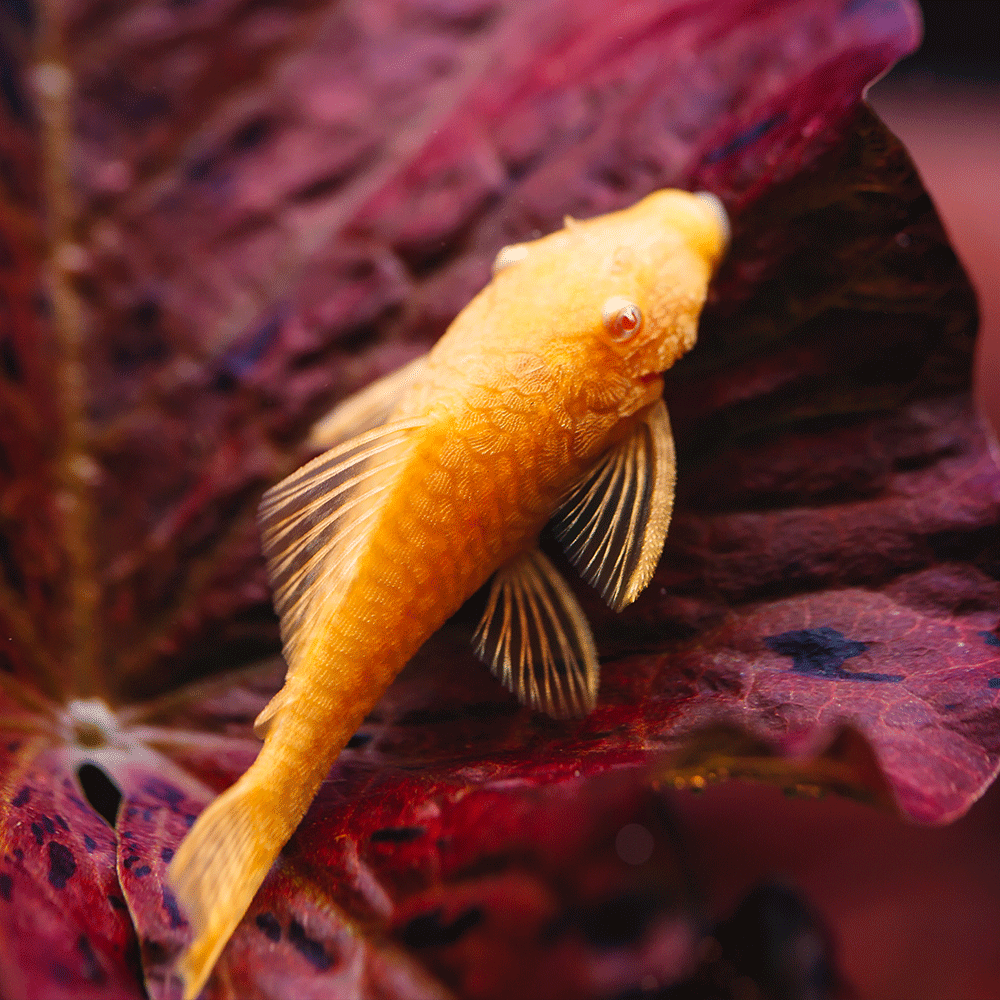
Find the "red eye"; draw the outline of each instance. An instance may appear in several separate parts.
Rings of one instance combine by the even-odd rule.
[[[633,305],[621,311],[617,317],[617,328],[624,334],[631,334],[638,328],[641,322],[641,317],[638,308]]]
[[[613,296],[606,301],[602,310],[602,317],[606,330],[613,339],[620,341],[628,340],[638,332],[642,324],[642,312],[637,304],[621,296]]]

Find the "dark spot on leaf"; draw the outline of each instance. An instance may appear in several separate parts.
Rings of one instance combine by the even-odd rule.
[[[113,780],[102,768],[88,762],[81,765],[77,771],[77,777],[81,788],[88,803],[111,827],[115,825],[122,798],[122,794]]]
[[[84,840],[84,845],[88,853],[92,853],[95,849],[97,845],[95,840],[91,837],[89,835],[85,835]]]
[[[900,675],[845,671],[842,666],[846,660],[858,656],[869,648],[865,643],[847,639],[841,632],[829,627],[823,626],[815,629],[795,630],[764,638],[765,645],[773,651],[792,658],[794,671],[812,676],[849,680],[897,682],[904,678]]]
[[[28,105],[26,101],[19,82],[16,77],[14,71],[15,62],[4,54],[4,58],[0,58],[0,91],[13,119],[24,121],[28,116]]]
[[[198,183],[206,179],[212,171],[216,162],[216,157],[212,156],[200,156],[189,163],[184,173],[187,180],[193,183]]]
[[[264,142],[271,133],[273,128],[272,124],[267,118],[260,116],[249,121],[234,133],[231,140],[231,148],[236,152],[248,151]]]
[[[143,865],[136,868],[133,874],[134,874],[136,878],[142,878],[151,873],[151,867],[148,865]]]
[[[372,734],[366,733],[355,733],[350,739],[346,745],[348,749],[359,749],[364,747],[370,743],[372,739]]]
[[[97,958],[87,937],[81,934],[77,940],[76,946],[81,955],[83,966],[83,976],[85,980],[96,985],[104,983],[106,979],[106,975]]]
[[[63,830],[69,832],[69,826],[65,819],[61,815],[57,814],[55,816],[55,820]]]
[[[988,682],[988,687],[991,689],[1000,689],[1000,677],[991,677]]]
[[[979,633],[986,643],[988,645],[1000,647],[1000,636],[997,636],[994,632],[985,631]]]
[[[736,136],[722,146],[715,149],[706,154],[703,162],[707,165],[713,164],[724,160],[748,147],[757,141],[773,128],[781,124],[787,116],[783,112],[774,115],[755,125]]]
[[[127,905],[121,897],[115,894],[109,894],[108,897],[109,902],[113,909],[122,911],[127,910]]]
[[[42,827],[37,823],[32,823],[30,828],[37,845],[41,845],[44,839]]]
[[[297,920],[292,919],[289,925],[288,938],[290,942],[314,968],[321,972],[331,967],[332,961],[325,951],[321,943],[308,937],[305,932],[304,927]]]
[[[19,862],[23,861],[24,856],[23,851],[19,848],[15,848],[13,851],[13,855],[15,859]]]
[[[0,337],[0,368],[10,382],[20,382],[24,374],[21,369],[21,360],[17,355],[17,350],[14,346],[14,342],[8,337]]]
[[[459,35],[474,34],[485,30],[495,21],[500,8],[498,4],[461,4],[445,3],[443,4],[427,4],[416,7],[411,15],[419,22],[426,22],[435,31],[449,31]]]
[[[165,863],[169,863],[172,859],[174,855],[174,850],[169,847],[163,847],[161,850],[161,860]]]
[[[127,372],[165,360],[169,352],[169,346],[161,326],[161,306],[154,298],[144,298],[136,303],[123,322],[117,324],[108,341],[109,359],[114,366]]]
[[[53,961],[49,970],[49,975],[52,981],[64,987],[70,987],[78,978],[68,966],[58,961]]]
[[[6,873],[2,873],[0,876],[0,899],[6,902],[9,902],[11,898],[12,888],[12,877]]]
[[[148,334],[159,325],[161,314],[161,307],[155,299],[146,298],[136,304],[132,311],[132,319],[135,324],[144,334]]]
[[[279,942],[281,935],[281,927],[279,922],[275,916],[269,912],[263,912],[256,916],[255,921],[258,928],[264,933],[267,938],[273,942]]]
[[[149,823],[152,819],[152,811],[149,809],[144,809],[142,817],[144,822]]]
[[[165,95],[153,90],[143,91],[133,84],[120,79],[118,90],[118,100],[117,104],[119,111],[124,113],[127,119],[139,126],[146,125],[156,119],[162,119],[170,113],[170,104]]]
[[[893,466],[898,472],[915,472],[930,468],[942,460],[954,453],[954,449],[941,449],[945,453],[931,452],[922,454],[902,456],[895,459]]]
[[[613,898],[602,901],[593,906],[581,909],[571,916],[571,921],[578,926],[585,939],[596,947],[606,949],[623,947],[640,941],[652,920],[664,907],[664,898],[654,893],[628,892]]]
[[[55,826],[52,820],[47,815],[43,815],[41,818],[42,824],[46,833],[50,835],[55,835]]]
[[[628,191],[633,179],[625,169],[620,165],[603,164],[594,171],[593,176],[596,181],[614,191]]]
[[[11,544],[5,535],[0,532],[0,568],[7,583],[11,589],[22,595],[25,593],[25,581],[17,561],[11,549]]]
[[[132,865],[136,862],[140,860],[139,856],[133,854],[124,859],[123,863],[123,867],[127,870],[131,869]]]
[[[454,944],[468,931],[482,922],[484,914],[480,908],[473,907],[460,914],[450,923],[442,923],[443,909],[439,908],[428,913],[419,915],[411,919],[402,930],[401,935],[403,941],[408,947],[417,948],[442,947]]]
[[[378,268],[374,260],[370,258],[360,258],[352,261],[344,268],[342,273],[345,281],[350,284],[359,283],[372,280],[378,276]]]
[[[184,819],[185,825],[189,828],[193,825],[196,819],[196,814],[188,813],[184,815]]]
[[[64,888],[68,880],[76,871],[76,862],[72,851],[64,845],[55,841],[51,841],[48,846],[49,854],[49,865],[48,880],[53,887],[60,890]]]
[[[281,316],[276,316],[260,326],[248,336],[243,337],[219,360],[220,370],[216,379],[216,389],[229,390],[235,387],[236,381],[246,376],[274,342],[280,332],[282,321]]]
[[[349,169],[336,169],[314,181],[294,191],[292,197],[298,202],[306,202],[329,198],[351,178],[357,174],[357,165],[353,163]]]
[[[186,922],[181,914],[175,897],[169,889],[164,888],[163,893],[163,907],[168,914],[170,922],[171,929],[175,929],[185,924]]]
[[[151,938],[147,937],[141,940],[140,947],[142,958],[142,964],[148,967],[155,967],[167,961],[170,951],[164,942],[155,940]]]
[[[175,787],[164,781],[152,779],[144,783],[143,790],[154,797],[159,799],[164,802],[171,808],[176,808],[184,799],[184,793]]]
[[[235,376],[229,371],[225,369],[220,369],[216,374],[212,382],[212,388],[215,392],[222,393],[229,393],[234,391],[238,386],[238,382]]]
[[[370,839],[374,843],[405,843],[413,841],[423,836],[426,832],[425,828],[416,826],[405,827],[383,828],[372,833]]]
[[[23,786],[12,801],[12,805],[18,807],[24,806],[30,800],[30,790],[28,786]]]

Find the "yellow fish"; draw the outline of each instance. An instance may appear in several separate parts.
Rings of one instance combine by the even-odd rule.
[[[217,958],[343,747],[407,661],[433,632],[492,577],[485,613],[474,638],[476,653],[523,702],[560,718],[587,714],[596,702],[599,667],[588,622],[566,583],[536,545],[540,531],[551,522],[571,561],[617,611],[635,599],[651,578],[667,533],[674,493],[674,448],[659,376],[693,346],[709,280],[729,240],[726,213],[715,196],[663,189],[628,209],[585,221],[566,220],[565,228],[541,239],[506,247],[498,254],[491,283],[471,301],[429,353],[342,403],[313,433],[321,445],[338,444],[266,493],[260,509],[262,537],[288,664],[285,684],[256,721],[265,743],[252,767],[203,812],[179,848],[168,875],[195,935],[178,963],[186,1000],[199,994]]]

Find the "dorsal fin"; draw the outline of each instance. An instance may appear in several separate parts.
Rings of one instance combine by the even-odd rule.
[[[332,410],[313,425],[307,443],[316,448],[330,448],[386,423],[404,392],[421,379],[427,367],[427,354],[416,358],[396,371],[379,379],[342,401]]]
[[[413,431],[422,426],[422,420],[414,419],[382,425],[322,454],[265,493],[259,511],[262,545],[274,594],[274,605],[280,619],[285,656],[290,674],[295,671],[304,644],[330,608],[344,585],[350,580],[370,528],[411,449]],[[266,708],[260,720],[261,725],[277,708]]]
[[[662,551],[672,512],[675,480],[675,451],[666,408],[662,399],[653,405],[631,435],[610,450],[570,493],[553,516],[553,528],[567,554],[582,576],[598,590],[612,609],[619,611],[634,600],[650,580]]]
[[[515,693],[521,702],[559,719],[588,714],[596,702],[599,668],[592,635],[584,614],[566,583],[544,555],[535,548],[508,563],[495,573],[484,614],[474,636],[475,651],[507,688]]]

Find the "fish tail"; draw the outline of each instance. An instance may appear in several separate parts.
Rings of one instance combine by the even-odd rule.
[[[208,806],[181,845],[169,869],[170,882],[194,930],[194,939],[180,959],[177,968],[184,982],[183,1000],[193,1000],[202,989],[221,951],[244,914],[287,838],[287,824],[282,823],[280,833],[268,819],[274,815],[273,793],[262,784],[252,780],[249,773]]]
[[[169,881],[194,931],[192,942],[178,960],[177,970],[183,981],[183,1000],[192,1000],[201,991],[215,963],[277,857],[306,812],[340,747],[334,745],[299,754],[269,738],[255,764],[232,786],[207,806],[179,847],[167,873]]]

